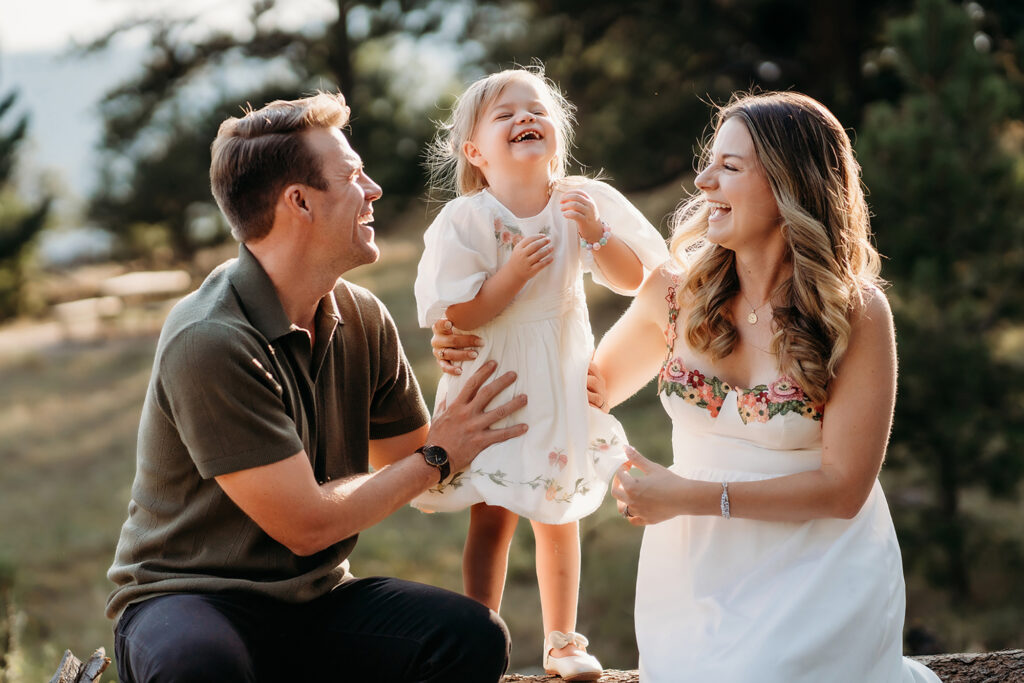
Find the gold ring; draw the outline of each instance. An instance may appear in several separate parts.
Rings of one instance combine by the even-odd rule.
[[[622,515],[623,513],[624,518],[628,519],[634,516],[630,513],[628,504],[624,509]]]

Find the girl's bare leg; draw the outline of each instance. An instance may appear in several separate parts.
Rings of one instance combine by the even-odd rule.
[[[463,556],[463,573],[465,594],[497,612],[499,612],[506,576],[510,544],[518,522],[518,516],[505,508],[479,503],[471,507],[470,525]]]
[[[545,635],[555,630],[567,633],[575,630],[580,576],[581,555],[578,522],[559,525],[550,525],[532,521],[536,542],[536,565]],[[583,651],[571,644],[551,651],[554,656],[559,657],[576,654]]]

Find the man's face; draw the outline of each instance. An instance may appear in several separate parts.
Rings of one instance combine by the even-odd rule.
[[[332,256],[341,273],[360,265],[375,262],[379,257],[379,250],[374,241],[372,202],[381,196],[382,190],[365,172],[362,161],[339,128],[315,129],[305,133],[307,145],[321,158],[322,173],[328,187],[325,191],[313,190],[309,191],[316,224],[315,234],[310,238],[322,242],[319,246]]]

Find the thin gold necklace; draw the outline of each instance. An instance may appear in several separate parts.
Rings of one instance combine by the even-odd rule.
[[[751,308],[750,312],[747,314],[746,319],[749,324],[754,325],[758,323],[759,319],[756,312],[767,303],[769,302],[770,296],[757,306],[753,306],[750,301],[740,289],[740,293],[742,297]]]

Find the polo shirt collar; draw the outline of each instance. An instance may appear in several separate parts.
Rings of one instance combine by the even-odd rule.
[[[238,258],[229,273],[229,279],[238,296],[247,317],[253,325],[257,329],[269,340],[273,341],[288,334],[296,328],[285,312],[273,283],[257,259],[244,244],[240,244]],[[319,303],[317,319],[324,315],[339,325],[342,321],[333,290]],[[329,326],[333,329],[334,323]]]

